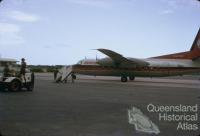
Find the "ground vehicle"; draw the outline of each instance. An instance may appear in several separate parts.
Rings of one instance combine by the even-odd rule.
[[[22,89],[22,88],[26,88],[28,91],[32,91],[34,87],[34,73],[31,73],[29,69],[26,69],[25,77],[20,76],[19,73],[19,67],[17,67],[16,63],[17,61],[13,59],[4,59],[0,58],[0,90],[4,90],[8,89],[10,91],[18,91]],[[6,66],[4,65],[8,65],[11,72],[9,76],[5,77],[4,78],[3,72],[3,68]]]

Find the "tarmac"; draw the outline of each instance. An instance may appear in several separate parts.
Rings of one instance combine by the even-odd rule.
[[[52,74],[41,74],[36,74],[35,88],[33,92],[29,92],[25,90],[18,92],[10,92],[4,91],[0,92],[0,131],[2,136],[158,136],[200,136],[200,129],[195,130],[189,130],[189,128],[181,129],[176,130],[179,122],[191,124],[192,126],[196,125],[200,128],[199,119],[194,121],[167,121],[159,120],[159,112],[149,112],[147,108],[150,103],[156,106],[170,106],[185,105],[193,106],[200,103],[200,81],[198,76],[188,76],[164,78],[136,78],[135,81],[130,81],[126,83],[120,82],[120,77],[98,77],[78,75],[74,83],[69,79],[67,83],[54,83]],[[133,125],[130,121],[129,111],[134,108],[139,110],[138,114],[131,116],[137,120],[133,120]],[[148,123],[148,121],[152,122],[159,129],[159,133],[155,133],[155,131],[140,131],[146,129],[154,129]],[[196,113],[183,112],[187,115],[195,114]]]

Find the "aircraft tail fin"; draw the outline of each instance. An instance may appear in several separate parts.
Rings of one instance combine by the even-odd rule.
[[[194,41],[190,50],[191,56],[193,58],[190,58],[194,60],[200,58],[200,28],[196,36]]]
[[[200,28],[197,34],[190,50],[190,51],[185,52],[181,52],[173,54],[164,55],[162,56],[153,57],[153,58],[166,59],[186,59],[195,60],[200,58]]]
[[[197,50],[195,49],[200,50],[200,28],[196,36],[191,48],[190,51]]]

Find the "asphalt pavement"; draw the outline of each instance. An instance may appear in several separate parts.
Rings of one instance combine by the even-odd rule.
[[[69,79],[67,83],[54,83],[52,74],[36,74],[36,78],[35,87],[33,92],[29,92],[25,90],[18,92],[10,92],[4,91],[0,92],[0,131],[2,136],[152,136],[156,135],[161,136],[199,136],[200,132],[199,130],[177,130],[178,121],[160,121],[158,115],[159,113],[147,111],[147,107],[150,103],[156,106],[177,105],[189,105],[193,106],[200,103],[200,80],[197,78],[185,78],[180,77],[174,78],[138,78],[134,81],[123,83],[116,77],[100,77],[78,76],[73,84]],[[159,133],[141,131],[145,126],[147,130],[149,125],[139,126],[130,123],[130,117],[127,111],[135,107],[147,118],[138,115],[144,124],[146,118],[154,124],[159,129]],[[200,127],[199,120],[194,121],[188,121],[187,123]],[[192,113],[184,113],[190,115]]]

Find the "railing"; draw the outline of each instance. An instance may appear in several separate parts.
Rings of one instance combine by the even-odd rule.
[[[63,81],[67,80],[68,77],[72,74],[73,66],[64,66],[64,67],[60,69],[57,75],[56,79],[57,83],[59,81],[63,82]]]

